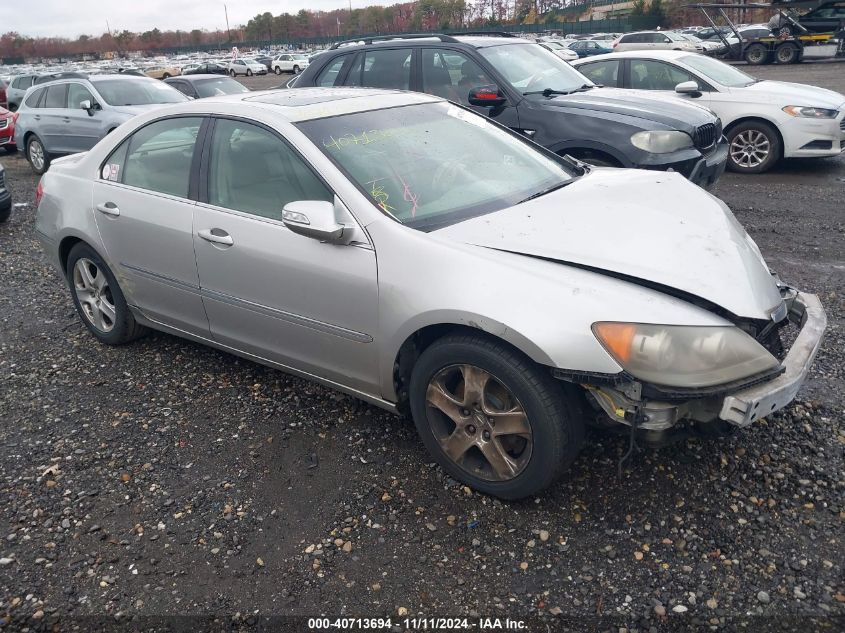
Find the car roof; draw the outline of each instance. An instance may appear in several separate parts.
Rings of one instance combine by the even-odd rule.
[[[594,56],[570,62],[574,65],[581,65],[588,62],[602,60],[620,58],[647,58],[668,61],[675,61],[681,58],[698,54],[690,51],[660,50],[635,50],[631,51],[623,51]]]
[[[348,87],[350,88],[308,88],[271,90],[222,96],[214,96],[180,105],[180,109],[187,112],[195,110],[205,112],[215,104],[230,105],[238,103],[255,106],[279,114],[292,123],[359,112],[426,103],[441,102],[445,100],[426,94],[406,91]]]
[[[430,38],[426,37],[403,38],[399,36],[393,38],[358,44],[345,44],[335,49],[330,49],[331,52],[341,51],[346,52],[354,50],[371,49],[377,47],[431,47],[442,48],[462,44],[478,48],[483,48],[508,44],[534,44],[535,42],[517,37],[491,36],[467,36],[455,35],[453,40],[443,40],[436,34],[432,34]]]
[[[225,75],[213,74],[192,74],[190,75],[181,75],[177,77],[172,77],[164,80],[165,83],[171,83],[174,81],[184,80],[190,82],[199,82],[209,80],[222,80],[229,79],[229,77]]]

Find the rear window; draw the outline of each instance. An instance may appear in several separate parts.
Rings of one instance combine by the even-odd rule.
[[[13,88],[25,90],[33,85],[34,76],[26,76],[13,79],[12,86]]]
[[[33,91],[25,100],[25,105],[29,108],[35,108],[39,107],[39,102],[44,93],[45,89],[44,88]]]
[[[175,103],[186,101],[187,97],[172,87],[153,79],[111,79],[104,81],[98,81],[96,85],[97,90],[108,105],[117,106],[146,105],[153,104]]]

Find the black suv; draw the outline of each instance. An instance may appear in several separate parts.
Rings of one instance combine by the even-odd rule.
[[[451,36],[425,34],[378,39],[372,38],[337,44],[316,58],[298,78],[294,87],[360,86],[420,91],[439,96],[483,113],[559,154],[568,154],[592,164],[677,171],[701,186],[711,186],[724,172],[728,149],[723,139],[721,122],[712,112],[703,107],[660,96],[650,96],[597,86],[557,56],[535,43],[504,34]]]

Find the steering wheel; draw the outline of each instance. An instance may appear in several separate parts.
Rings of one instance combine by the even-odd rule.
[[[532,87],[535,83],[539,83],[542,78],[551,73],[557,69],[551,68],[547,68],[532,75],[529,79],[525,86],[524,92],[528,92],[532,91]]]
[[[435,170],[432,179],[432,188],[435,189],[445,190],[453,186],[459,175],[462,176],[468,180],[472,180],[472,175],[467,171],[463,160],[469,157],[468,153],[445,161]]]

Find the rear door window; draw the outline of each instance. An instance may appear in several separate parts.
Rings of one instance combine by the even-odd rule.
[[[411,72],[411,60],[413,49],[409,48],[367,51],[359,56],[350,72],[346,82],[346,86],[362,86],[389,89],[409,89]]]
[[[203,119],[199,117],[178,117],[158,121],[144,127],[137,131],[129,140],[128,151],[122,165],[115,163],[104,166],[101,177],[110,180],[118,180],[127,185],[184,198],[188,198],[188,193],[191,167],[197,136]],[[121,156],[119,148],[112,156]],[[111,169],[106,174],[106,166]]]
[[[43,108],[59,108],[63,109],[67,107],[67,84],[60,84],[58,85],[48,86]]]

